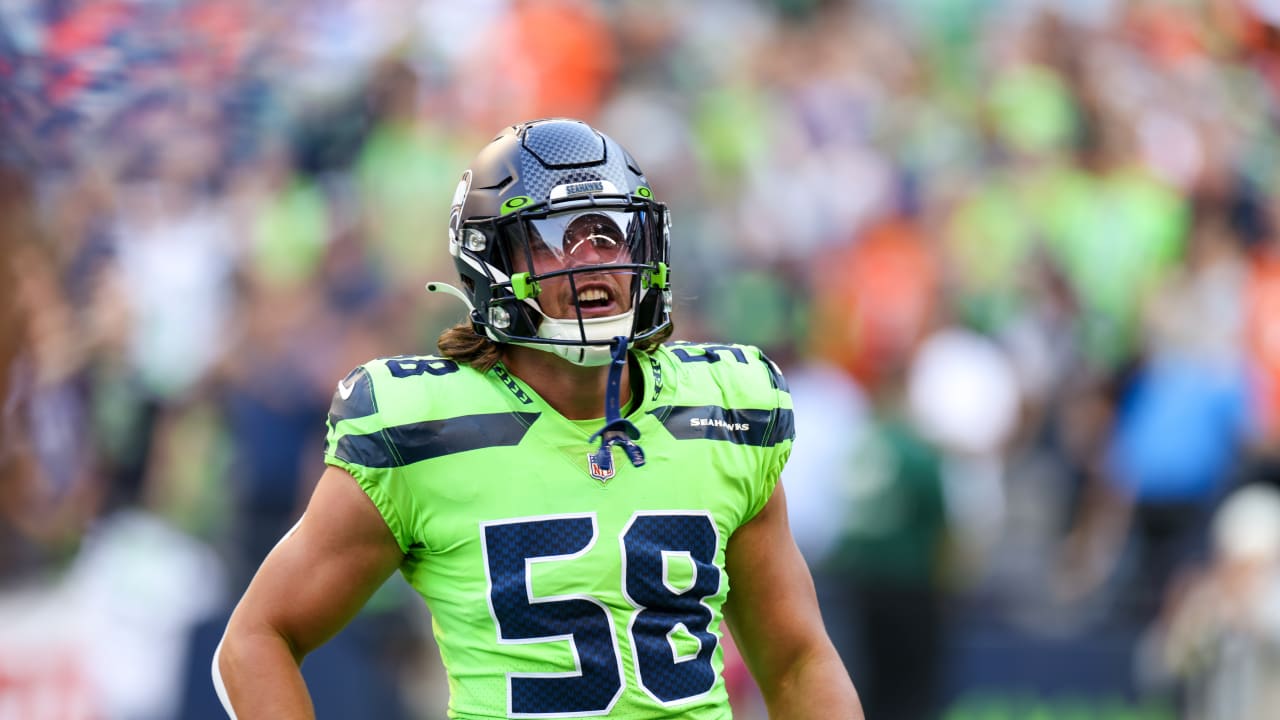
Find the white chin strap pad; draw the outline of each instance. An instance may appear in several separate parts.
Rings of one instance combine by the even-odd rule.
[[[556,354],[577,365],[593,367],[607,365],[611,360],[611,345],[574,346],[570,345],[530,344],[530,346]],[[631,337],[634,311],[629,311],[623,314],[607,317],[583,319],[582,325],[587,341],[607,341],[619,336]],[[544,316],[538,331],[539,336],[547,339],[580,341],[582,337],[578,320],[553,318]]]

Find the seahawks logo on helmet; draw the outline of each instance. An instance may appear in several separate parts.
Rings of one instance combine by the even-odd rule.
[[[448,235],[450,256],[457,257],[460,240],[459,233],[462,209],[465,203],[467,195],[470,189],[472,173],[467,169],[457,185],[452,199]]]

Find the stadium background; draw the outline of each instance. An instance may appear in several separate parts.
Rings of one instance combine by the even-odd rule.
[[[471,154],[506,123],[549,114],[586,118],[631,148],[673,213],[679,336],[761,344],[787,371],[796,400],[799,437],[787,481],[794,528],[817,579],[827,621],[873,718],[1255,718],[1280,705],[1280,520],[1275,459],[1280,428],[1280,258],[1276,249],[1280,7],[1269,0],[600,1],[446,0],[6,0],[0,3],[0,505],[0,718],[217,718],[207,661],[230,606],[319,476],[324,414],[336,380],[370,356],[433,351],[436,331],[459,316],[453,301],[421,291],[425,280],[453,278],[443,234],[452,188]],[[306,669],[324,717],[443,718],[443,687],[425,611],[397,577]],[[743,669],[729,667],[739,718],[764,717]]]

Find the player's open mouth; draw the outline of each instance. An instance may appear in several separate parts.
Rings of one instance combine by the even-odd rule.
[[[582,288],[578,292],[576,300],[578,306],[582,311],[584,315],[596,316],[608,313],[617,307],[612,293],[606,286],[591,286]]]

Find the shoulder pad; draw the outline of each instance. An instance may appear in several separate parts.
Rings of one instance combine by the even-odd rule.
[[[380,415],[383,423],[399,423],[427,419],[467,404],[484,404],[486,395],[482,389],[489,386],[480,373],[449,359],[430,355],[400,355],[372,360],[352,370],[337,386],[330,409],[331,422]]]
[[[723,386],[734,386],[751,395],[758,396],[788,391],[785,379],[777,366],[757,347],[750,345],[680,342],[672,342],[661,346],[680,373],[692,376],[700,376]]]

